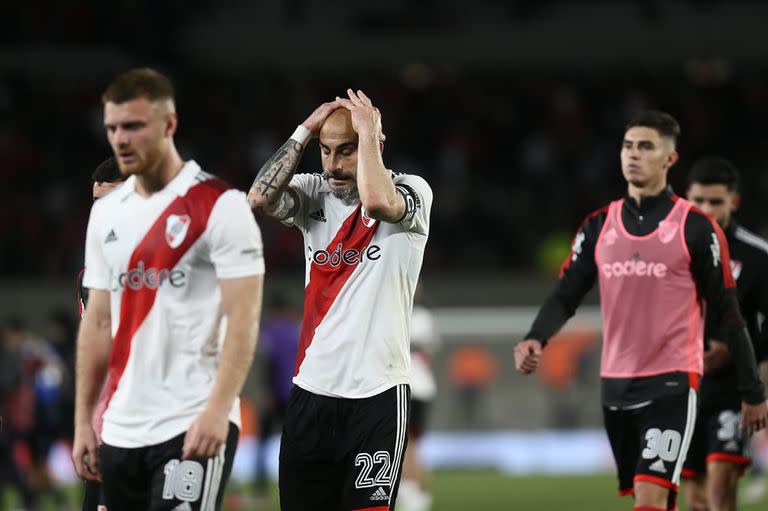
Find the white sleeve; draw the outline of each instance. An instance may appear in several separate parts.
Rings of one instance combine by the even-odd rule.
[[[425,235],[429,233],[429,226],[430,214],[433,198],[433,194],[429,185],[424,179],[419,176],[402,174],[395,176],[394,182],[397,190],[403,197],[405,201],[405,209],[403,217],[399,222],[407,231]]]
[[[206,230],[211,260],[218,278],[236,278],[263,274],[265,270],[261,233],[243,192],[233,189],[225,192],[218,199],[211,212]]]
[[[292,178],[288,186],[294,190],[299,199],[299,207],[295,215],[282,221],[283,224],[289,226],[295,226],[304,231],[308,223],[307,218],[308,198],[316,195],[318,189],[323,179],[317,174],[303,173],[301,174],[295,174]]]
[[[87,228],[85,252],[85,271],[82,282],[83,287],[93,289],[108,290],[110,287],[111,271],[107,263],[102,249],[103,233],[99,227],[99,209],[100,204],[97,201],[92,207]]]

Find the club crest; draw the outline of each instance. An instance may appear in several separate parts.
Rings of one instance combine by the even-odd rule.
[[[369,228],[373,227],[376,222],[376,219],[371,218],[365,211],[363,208],[361,211],[361,220],[365,227]]]
[[[675,235],[678,231],[679,225],[677,222],[661,221],[658,228],[659,238],[662,243],[666,244],[672,241]]]
[[[192,220],[189,215],[170,215],[167,219],[165,237],[168,244],[171,248],[175,248],[179,247],[185,238]]]

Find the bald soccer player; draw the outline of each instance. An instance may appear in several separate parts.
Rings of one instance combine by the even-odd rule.
[[[432,192],[424,178],[390,171],[381,160],[384,140],[379,112],[364,93],[348,90],[348,98],[323,104],[298,127],[290,139],[263,165],[248,195],[251,207],[259,214],[275,218],[302,231],[307,262],[304,313],[292,390],[282,437],[280,456],[280,505],[283,511],[314,509],[380,511],[394,509],[408,431],[409,399],[409,329],[413,300],[428,235]],[[309,140],[319,136],[323,174],[294,174]]]

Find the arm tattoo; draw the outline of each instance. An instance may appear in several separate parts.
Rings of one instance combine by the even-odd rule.
[[[304,145],[290,138],[261,168],[251,187],[251,191],[257,198],[252,205],[257,211],[264,212],[271,216],[278,210],[283,208],[276,207],[291,179],[295,172],[304,150]],[[294,202],[280,200],[279,203]]]

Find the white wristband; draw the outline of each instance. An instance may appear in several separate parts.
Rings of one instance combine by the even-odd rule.
[[[310,131],[307,128],[300,124],[293,133],[290,138],[298,142],[304,146],[311,137],[312,135]]]

